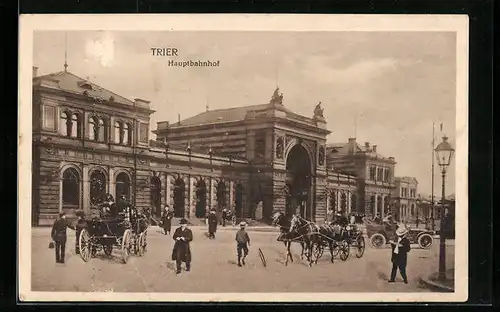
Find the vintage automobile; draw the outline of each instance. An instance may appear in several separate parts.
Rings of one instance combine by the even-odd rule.
[[[390,226],[383,224],[377,224],[369,220],[365,220],[365,226],[367,235],[373,248],[383,248],[387,244],[389,240],[395,239],[395,231],[398,225],[395,223]],[[420,248],[425,249],[430,249],[432,245],[434,232],[429,230],[417,228],[413,228],[409,228],[408,236],[407,236],[411,244],[418,244]]]

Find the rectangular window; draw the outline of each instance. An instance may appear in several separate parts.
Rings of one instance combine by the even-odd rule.
[[[257,159],[261,159],[265,158],[266,148],[266,141],[265,132],[264,132],[257,134],[255,138],[255,156]]]
[[[370,180],[375,180],[376,176],[376,168],[374,166],[370,166],[369,172],[370,176]]]
[[[49,130],[55,130],[56,123],[55,122],[55,112],[56,108],[53,106],[44,105],[43,108],[43,128]]]
[[[140,133],[139,140],[143,143],[147,143],[148,141],[148,125],[144,123],[140,123],[140,130],[139,128]]]

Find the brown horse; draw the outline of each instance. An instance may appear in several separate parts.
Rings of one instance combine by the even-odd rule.
[[[317,260],[313,259],[313,249],[314,245],[320,246],[322,243],[320,231],[320,227],[313,222],[309,221],[302,217],[298,215],[293,215],[291,221],[290,226],[289,233],[293,233],[302,239],[305,247],[305,252],[308,263],[311,268],[313,262],[317,262]]]

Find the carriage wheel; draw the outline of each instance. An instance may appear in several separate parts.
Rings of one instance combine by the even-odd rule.
[[[334,241],[332,245],[333,251],[332,249],[332,253],[333,257],[336,257],[339,253],[340,248],[338,243]]]
[[[146,236],[144,232],[140,234],[138,242],[138,254],[139,256],[143,256],[145,254],[145,250]]]
[[[356,256],[357,258],[361,258],[363,256],[365,249],[365,240],[363,236],[362,235],[358,235],[356,239],[356,245],[357,249],[356,252]]]
[[[113,246],[111,245],[104,245],[103,248],[104,251],[107,256],[111,256],[113,248]]]
[[[93,247],[91,241],[90,235],[88,231],[86,229],[82,229],[82,230],[79,237],[79,245],[80,255],[82,259],[86,262],[87,262],[91,259],[92,255],[92,251]]]
[[[340,258],[342,261],[346,261],[348,259],[349,255],[350,248],[348,242],[344,240],[339,247],[340,251]]]
[[[122,247],[122,259],[124,263],[127,263],[128,259],[130,255],[131,247],[131,233],[130,229],[126,229],[124,233],[122,239],[122,244],[121,249]]]

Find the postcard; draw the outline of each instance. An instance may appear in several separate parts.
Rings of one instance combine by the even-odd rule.
[[[468,297],[468,19],[467,15],[147,15],[24,15],[20,17],[18,203],[18,289],[20,302],[110,301],[187,302],[464,302]]]

